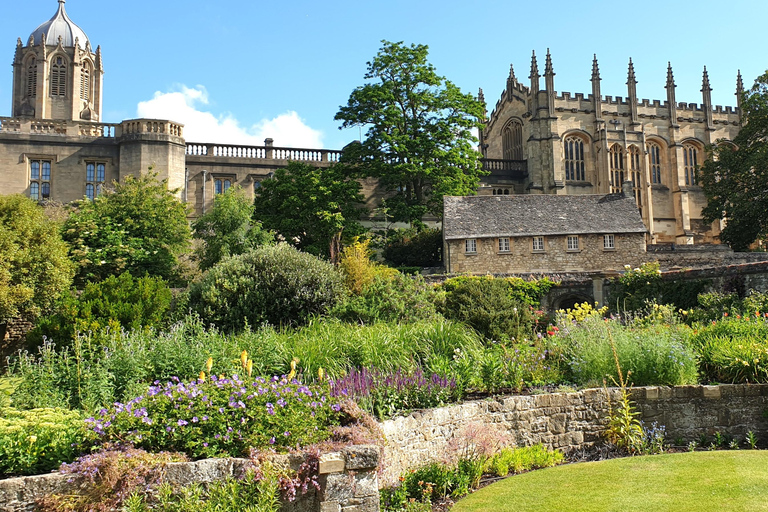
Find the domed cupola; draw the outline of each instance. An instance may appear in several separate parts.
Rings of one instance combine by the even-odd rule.
[[[42,24],[30,35],[30,39],[33,40],[35,45],[41,44],[42,38],[45,37],[44,45],[51,46],[56,46],[61,38],[63,47],[67,48],[74,47],[76,39],[80,48],[85,48],[88,38],[84,31],[73,22],[68,16],[64,6],[66,0],[58,0],[59,6],[55,15],[49,20]]]

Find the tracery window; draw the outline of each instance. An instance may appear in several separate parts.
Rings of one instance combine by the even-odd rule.
[[[86,197],[91,200],[98,196],[102,193],[105,180],[105,163],[86,163]]]
[[[641,170],[641,151],[637,146],[633,145],[629,149],[630,178],[633,184],[633,189],[635,196],[636,203],[639,207],[642,203],[642,184],[643,180],[641,178],[642,175]]]
[[[622,190],[622,186],[624,179],[625,164],[624,163],[624,149],[618,144],[614,144],[610,149],[609,155],[610,161],[611,183],[611,193],[620,193]]]
[[[656,142],[649,142],[647,145],[651,170],[651,178],[652,184],[662,184],[662,174],[661,151],[661,147]]]
[[[683,144],[685,185],[697,185],[696,173],[698,168],[698,148],[691,144]]]
[[[91,86],[91,73],[89,65],[85,64],[81,69],[80,92],[80,97],[82,100],[89,101],[91,96],[90,92]]]
[[[577,136],[570,136],[565,139],[564,149],[565,151],[565,180],[585,181],[585,169],[584,146],[583,139]]]
[[[27,97],[36,97],[37,87],[37,66],[36,61],[33,57],[29,62],[27,70]]]
[[[50,198],[51,190],[51,161],[47,160],[30,160],[30,198],[34,200],[45,200]]]
[[[502,138],[503,146],[503,158],[506,160],[524,160],[522,126],[521,122],[517,120],[512,120],[507,124],[503,130]]]
[[[55,96],[66,97],[67,73],[65,63],[63,57],[56,57],[51,68],[51,96]]]

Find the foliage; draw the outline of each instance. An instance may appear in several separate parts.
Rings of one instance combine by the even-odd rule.
[[[627,372],[627,379],[623,374],[616,345],[612,336],[609,332],[608,338],[611,348],[618,379],[612,378],[613,384],[619,387],[619,397],[614,405],[606,387],[605,391],[609,397],[608,404],[608,426],[604,434],[608,441],[618,448],[631,454],[639,453],[642,449],[646,437],[641,422],[638,418],[640,415],[630,397],[631,384],[627,380],[631,374],[631,370]],[[606,386],[604,379],[604,387]]]
[[[291,161],[286,168],[275,170],[273,178],[262,181],[262,186],[258,189],[254,207],[254,218],[262,222],[265,228],[274,231],[286,241],[301,250],[316,255],[329,257],[335,262],[339,252],[342,233],[354,235],[361,230],[358,221],[360,214],[358,208],[364,201],[360,192],[361,186],[351,175],[345,166],[338,164],[328,167],[315,167],[306,163]]]
[[[768,383],[768,320],[763,312],[756,315],[734,318],[728,317],[700,328],[692,338],[692,343],[698,348],[699,358],[699,370],[704,381],[711,382],[744,383]]]
[[[434,373],[429,377],[425,376],[421,368],[409,373],[399,369],[393,373],[384,373],[374,369],[351,369],[348,375],[330,383],[330,395],[334,398],[349,397],[369,413],[381,419],[392,417],[399,413],[408,412],[414,409],[423,409],[441,406],[455,401],[461,397],[455,380]]]
[[[274,241],[274,235],[268,231],[264,230],[259,222],[253,222],[254,206],[238,187],[229,188],[225,193],[216,195],[213,208],[205,213],[194,222],[192,226],[194,237],[200,240],[201,244],[196,252],[201,270],[207,270],[227,256],[243,254],[251,249],[264,245],[271,245]]]
[[[159,484],[162,472],[157,469],[168,463],[187,461],[183,455],[168,453],[150,453],[127,446],[109,447],[93,454],[84,456],[71,464],[67,464],[62,467],[62,473],[85,478],[85,485],[80,486],[75,493],[49,495],[39,501],[37,506],[44,512],[104,512],[110,510],[121,510],[121,506],[135,493],[147,493]]]
[[[345,284],[350,292],[355,295],[360,295],[366,287],[370,286],[376,277],[387,278],[394,277],[398,272],[391,268],[377,264],[371,260],[372,252],[370,248],[370,240],[361,240],[356,237],[350,245],[344,248],[341,255],[338,267],[345,279]]]
[[[746,297],[741,298],[734,292],[729,293],[711,292],[698,295],[698,307],[682,312],[688,323],[713,321],[729,316],[733,318],[740,316],[748,317],[753,315],[757,312],[768,312],[768,293],[762,293],[752,290]]]
[[[159,181],[156,173],[151,172],[138,178],[130,176],[93,200],[84,199],[76,203],[70,216],[63,226],[62,237],[70,244],[70,255],[78,267],[76,278],[79,285],[91,281],[97,281],[128,271],[135,276],[153,275],[174,283],[178,275],[178,258],[189,247],[190,235],[186,207],[175,195],[175,191],[168,189],[166,181]]]
[[[373,281],[364,287],[359,295],[352,295],[335,307],[329,314],[344,321],[362,324],[369,324],[377,322],[393,322],[408,323],[435,318],[437,313],[433,300],[433,287],[427,283],[421,275],[412,277],[396,273],[391,276],[375,276]]]
[[[311,316],[323,314],[335,305],[344,295],[342,277],[332,265],[306,253],[301,252],[285,243],[272,247],[264,247],[224,260],[212,268],[201,281],[192,286],[190,293],[190,306],[207,322],[227,331],[240,331],[246,324],[258,326],[265,322],[274,325],[298,325],[306,323]]]
[[[501,449],[499,453],[490,458],[485,464],[485,472],[500,477],[506,476],[509,474],[518,474],[527,471],[555,466],[564,462],[565,458],[562,452],[555,450],[551,450],[540,444],[536,444],[529,447],[513,448],[506,447]]]
[[[0,325],[17,316],[33,319],[51,310],[61,294],[71,286],[73,275],[73,265],[67,257],[67,249],[58,232],[58,225],[47,219],[42,208],[33,201],[20,195],[0,196]]]
[[[562,377],[556,365],[557,360],[548,359],[549,353],[544,342],[537,340],[529,344],[525,343],[511,344],[502,343],[496,344],[486,349],[477,363],[479,375],[476,384],[477,388],[486,392],[495,393],[501,391],[511,391],[520,392],[526,387],[547,385],[560,382]]]
[[[537,317],[534,308],[538,306],[539,301],[554,283],[547,279],[529,282],[519,278],[467,277],[459,277],[446,280],[441,287],[446,293],[437,301],[438,311],[447,318],[465,323],[473,328],[488,340],[520,340],[532,336]]]
[[[309,445],[326,439],[330,434],[330,427],[336,423],[340,406],[328,398],[326,390],[317,386],[309,387],[287,377],[274,377],[270,379],[206,376],[203,372],[198,380],[185,383],[176,378],[163,385],[153,385],[145,393],[124,404],[118,403],[109,410],[103,410],[94,418],[86,419],[102,443],[116,442],[131,443],[140,448],[183,452],[193,458],[207,458],[219,456],[241,457],[248,454],[251,448],[283,448]]]
[[[756,79],[753,87],[745,93],[741,103],[742,116],[745,121],[732,143],[716,144],[710,148],[710,154],[699,175],[701,185],[707,198],[707,205],[702,212],[705,219],[710,222],[726,218],[727,222],[720,235],[721,239],[737,251],[746,250],[756,239],[768,236],[768,195],[765,190],[768,185],[768,155],[765,150],[765,141],[768,134],[768,72]]]
[[[5,408],[0,411],[0,477],[39,474],[58,468],[63,462],[70,462],[88,448],[92,438],[86,430],[82,415],[78,412],[59,408],[37,409],[27,411]]]
[[[627,265],[625,274],[613,280],[612,288],[608,302],[615,311],[637,311],[646,308],[649,303],[672,304],[678,309],[687,309],[696,306],[696,297],[707,287],[707,280],[663,280],[658,262],[642,264],[639,268],[630,269]]]
[[[97,332],[103,329],[125,330],[161,327],[171,304],[172,294],[166,283],[161,278],[149,276],[134,278],[128,271],[118,276],[111,276],[100,282],[88,283],[80,295],[70,294],[64,298],[56,313],[48,317],[44,317],[27,336],[28,343],[32,346],[39,346],[45,338],[56,341],[59,346],[66,346],[80,333]]]
[[[686,326],[661,324],[639,325],[623,325],[619,319],[601,319],[597,317],[588,317],[580,324],[568,323],[562,316],[558,322],[559,330],[549,338],[550,350],[560,355],[568,371],[569,380],[579,385],[599,385],[607,375],[620,381],[614,360],[614,347],[621,367],[631,374],[631,380],[636,385],[677,385],[692,384],[697,381],[695,353],[689,342],[690,331]],[[613,348],[609,340],[609,336],[613,338]]]
[[[433,267],[441,265],[443,245],[442,231],[438,229],[422,228],[408,228],[389,231],[387,235],[387,241],[383,251],[383,257],[390,264],[397,267]]]
[[[379,178],[380,183],[394,195],[385,201],[396,221],[415,221],[428,213],[442,216],[442,199],[444,195],[475,195],[481,172],[480,155],[475,149],[476,139],[471,133],[472,128],[479,128],[484,106],[471,95],[462,93],[455,85],[437,74],[433,66],[427,62],[428,46],[383,41],[378,53],[368,64],[364,79],[370,81],[351,92],[347,105],[340,108],[334,119],[342,122],[342,128],[367,126],[366,138],[360,143],[353,143],[345,148],[343,158],[356,165],[363,175]]]

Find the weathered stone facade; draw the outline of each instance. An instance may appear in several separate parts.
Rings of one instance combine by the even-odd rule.
[[[501,397],[412,413],[408,416],[382,422],[382,427],[386,440],[382,484],[392,483],[404,471],[444,457],[452,439],[461,434],[468,423],[493,425],[511,436],[517,445],[526,446],[537,443],[568,452],[590,447],[602,441],[607,422],[609,396],[614,401],[619,397],[619,390],[589,389],[580,392]],[[633,389],[632,396],[646,424],[656,423],[665,427],[668,443],[679,437],[685,442],[699,439],[700,435],[712,436],[716,431],[742,439],[750,429],[763,441],[768,437],[768,419],[763,415],[768,407],[768,385],[723,385],[713,386],[647,387]]]
[[[624,180],[631,180],[643,219],[652,237],[651,242],[674,242],[688,244],[718,241],[720,224],[707,225],[700,216],[706,199],[696,180],[695,171],[706,159],[705,149],[708,144],[726,143],[737,135],[742,120],[740,108],[712,106],[709,78],[705,67],[702,84],[702,104],[678,103],[671,65],[668,70],[666,85],[667,101],[638,99],[636,91],[637,81],[631,59],[629,64],[627,98],[602,96],[598,63],[595,57],[592,73],[592,94],[561,92],[555,90],[554,69],[551,56],[547,52],[543,90],[535,53],[532,59],[529,85],[521,84],[512,69],[506,87],[481,131],[481,144],[484,157],[495,161],[499,170],[485,179],[481,194],[533,193],[538,194],[594,194],[620,191]],[[740,75],[737,81],[737,95],[744,91]]]
[[[353,446],[336,453],[321,455],[318,480],[321,488],[319,492],[310,486],[309,493],[302,495],[299,491],[296,502],[282,502],[281,512],[377,512],[379,508],[378,480],[379,448],[375,446]],[[32,512],[35,508],[35,500],[50,494],[71,492],[84,484],[81,478],[70,482],[71,475],[53,474],[0,480],[0,512]],[[170,483],[175,487],[186,486],[192,483],[207,483],[243,474],[250,463],[243,459],[210,459],[189,463],[173,463],[162,467],[162,481]],[[272,457],[274,464],[296,470],[305,459],[299,455]]]

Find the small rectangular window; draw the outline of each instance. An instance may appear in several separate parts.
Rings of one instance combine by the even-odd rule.
[[[499,238],[498,240],[499,248],[499,252],[510,252],[510,239],[508,238]]]
[[[544,250],[544,237],[533,237],[532,248],[533,251],[543,252]]]
[[[604,249],[607,250],[611,250],[615,249],[615,236],[612,234],[608,234],[604,235]]]
[[[51,162],[47,160],[30,160],[30,198],[36,200],[46,200],[50,198],[51,184],[50,186],[51,176]]]
[[[477,251],[477,243],[476,239],[467,239],[465,242],[465,252],[468,253],[476,253]]]
[[[567,238],[567,250],[572,251],[578,251],[579,249],[579,236],[569,235]]]

